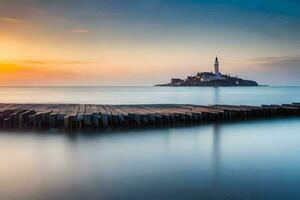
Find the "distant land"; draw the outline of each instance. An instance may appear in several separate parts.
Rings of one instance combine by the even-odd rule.
[[[196,76],[188,76],[185,80],[176,78],[172,78],[170,83],[164,84],[159,84],[154,86],[211,86],[215,87],[222,86],[259,86],[257,82],[255,81],[249,80],[245,80],[238,77],[233,77],[229,75],[225,74],[222,74],[219,70],[219,62],[217,56],[215,59],[214,68],[214,72],[198,72]]]

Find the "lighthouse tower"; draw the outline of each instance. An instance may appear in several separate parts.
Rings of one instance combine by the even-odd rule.
[[[217,57],[215,58],[214,69],[214,74],[216,75],[220,75],[219,68],[219,62]]]

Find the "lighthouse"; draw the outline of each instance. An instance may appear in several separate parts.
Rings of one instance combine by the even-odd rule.
[[[219,69],[219,62],[217,57],[215,58],[214,69],[214,73],[215,75],[219,75],[220,74]]]

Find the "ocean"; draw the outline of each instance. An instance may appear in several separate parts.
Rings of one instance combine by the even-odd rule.
[[[92,132],[83,132],[67,134],[54,130],[43,132],[25,131],[21,132],[0,130],[0,200],[21,199],[43,200],[62,199],[66,200],[89,199],[241,199],[300,199],[300,117],[249,121],[229,123],[200,125],[187,127],[177,127],[141,130],[135,130]],[[100,104],[160,104],[167,103],[198,104],[202,105],[217,104],[255,105],[300,102],[300,87],[221,87],[217,88],[205,87],[184,87],[180,88],[172,87],[0,87],[1,103],[77,103]]]

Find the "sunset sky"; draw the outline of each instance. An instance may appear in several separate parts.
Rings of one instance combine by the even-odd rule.
[[[219,55],[221,72],[239,76],[243,78],[257,80],[260,84],[281,85],[300,85],[300,1],[295,0],[156,0],[0,0],[0,85],[149,85],[168,82],[171,77],[183,78],[199,71],[212,71],[214,56]]]

